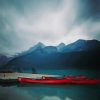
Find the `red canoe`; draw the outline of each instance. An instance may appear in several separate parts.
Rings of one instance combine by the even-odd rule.
[[[71,83],[71,80],[61,79],[37,79],[23,78],[19,78],[18,81],[22,83],[36,83],[49,84],[58,84]]]
[[[94,79],[73,79],[61,78],[63,79],[52,78],[46,77],[45,79],[41,78],[43,79],[38,79],[24,78],[18,78],[18,81],[22,83],[35,83],[48,84],[99,84],[100,82],[100,80]]]

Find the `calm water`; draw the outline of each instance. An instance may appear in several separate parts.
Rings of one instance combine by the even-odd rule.
[[[100,85],[55,85],[57,86],[53,85],[37,85],[27,86],[27,85],[25,86],[21,85],[23,86],[18,86],[2,87],[1,85],[0,90],[0,100],[100,100]],[[96,71],[82,70],[66,70],[68,71],[62,70],[38,70],[37,73],[53,74],[68,75],[84,75],[82,74],[89,76],[89,77],[100,78],[100,71]]]

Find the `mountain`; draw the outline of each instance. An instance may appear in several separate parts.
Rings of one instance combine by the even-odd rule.
[[[45,46],[47,47],[43,48],[43,52],[46,53],[54,53],[58,52],[56,47],[52,46]]]
[[[12,57],[8,57],[4,55],[0,54],[0,67],[1,67],[8,62],[11,58]]]
[[[99,52],[100,48],[100,42],[97,40],[85,40],[79,39],[81,40],[78,40],[75,42],[65,46],[65,47],[62,48],[62,52],[70,52],[83,51],[92,51],[96,50],[97,51],[98,50]]]
[[[32,47],[28,50],[29,53],[34,51],[38,49],[44,48],[45,46],[43,43],[39,42],[39,43]]]
[[[40,50],[46,46],[42,43],[40,42],[38,43],[34,46],[23,52],[18,54],[16,57],[17,57],[29,54],[30,53],[36,51],[38,52]]]
[[[61,52],[62,50],[66,45],[64,43],[60,43],[57,47],[58,51]]]
[[[57,47],[51,46],[45,46],[41,45],[37,46],[36,47],[35,49],[31,49],[31,53],[30,50],[30,48],[24,55],[18,56],[11,60],[5,65],[2,67],[5,69],[12,69],[16,70],[17,69],[22,70],[43,69],[66,69],[71,68],[88,69],[100,69],[100,51],[99,53],[100,47],[100,42],[96,40],[77,40],[77,41],[68,45],[63,45],[62,50],[59,52],[57,48],[61,46],[62,44],[61,45]]]

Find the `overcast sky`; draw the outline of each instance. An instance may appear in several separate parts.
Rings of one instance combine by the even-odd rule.
[[[16,54],[17,52],[21,52],[25,50],[26,50],[34,45],[39,42],[43,42],[46,45],[56,45],[62,42],[66,44],[68,44],[77,40],[78,39],[95,39],[100,40],[100,0],[0,0],[0,53],[7,54]]]

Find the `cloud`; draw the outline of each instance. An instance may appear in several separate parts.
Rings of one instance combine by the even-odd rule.
[[[74,0],[68,1],[69,0],[64,0],[64,3],[61,9],[55,10],[55,9],[53,10],[49,9],[43,10],[38,13],[40,13],[38,17],[36,18],[34,18],[34,13],[28,13],[28,18],[27,16],[26,18],[27,14],[26,12],[26,16],[20,16],[16,15],[16,14],[15,12],[15,16],[19,16],[14,19],[14,28],[16,31],[17,35],[18,35],[24,39],[29,40],[29,42],[30,42],[34,41],[33,42],[42,41],[48,43],[46,44],[56,43],[57,43],[60,38],[64,37],[64,35],[69,29],[72,25],[76,17],[75,10],[75,8],[73,11]],[[55,41],[56,39],[56,42],[52,42],[53,40]],[[70,13],[69,11],[70,8]],[[35,41],[34,40],[35,38]],[[50,42],[51,40],[51,43]]]
[[[32,4],[31,6],[30,3],[24,5],[24,7],[22,4],[23,9],[22,8],[20,12],[17,6],[17,8],[16,9],[16,5],[13,4],[13,6],[9,7],[9,5],[6,6],[6,9],[5,7],[1,9],[1,17],[2,17],[1,21],[4,21],[1,23],[5,25],[4,26],[0,28],[2,29],[1,34],[1,39],[0,41],[4,43],[1,44],[2,51],[0,52],[4,52],[4,51],[12,54],[19,51],[23,51],[27,49],[33,45],[40,41],[48,45],[54,44],[52,45],[58,44],[58,42],[62,42],[58,40],[61,40],[64,36],[64,35],[66,32],[67,26],[68,28],[68,23],[72,23],[72,20],[74,20],[74,17],[75,15],[71,17],[72,14],[75,14],[72,8],[72,7],[74,4],[73,0],[69,1],[68,0],[64,0],[62,4],[61,2],[61,5],[58,5],[54,4],[53,8],[53,10],[50,2],[47,2],[48,6],[48,8],[45,4],[44,7],[43,7],[43,3],[39,4],[39,3],[36,4],[41,5],[40,8],[38,7],[34,8]],[[66,18],[68,22],[67,21],[67,25],[65,21]],[[69,8],[71,12],[69,14]],[[2,37],[6,38],[2,40]],[[41,7],[42,6],[43,8],[42,9]],[[35,8],[36,12],[34,10]],[[66,15],[70,14],[69,15],[69,16]],[[23,4],[24,2],[21,3]],[[6,41],[8,42],[5,42]]]
[[[88,0],[85,0],[84,2],[81,0],[43,0],[44,1],[39,0],[39,2],[35,0],[30,0],[30,2],[29,2],[26,0],[22,0],[18,2],[16,1],[18,0],[6,0],[4,1],[0,1],[0,49],[1,50],[0,53],[9,54],[15,54],[18,52],[20,52],[26,50],[31,47],[38,42],[42,42],[47,45],[56,45],[60,43],[61,42],[68,44],[77,40],[78,39],[96,39],[100,40],[100,36],[99,34],[100,30],[100,26],[99,13],[100,8],[97,3],[98,3],[98,0],[96,0],[95,4],[97,4],[97,6],[94,5],[93,0],[92,1]]]

